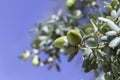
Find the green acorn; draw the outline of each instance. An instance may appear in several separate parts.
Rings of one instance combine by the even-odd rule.
[[[78,31],[74,30],[70,30],[67,32],[67,36],[68,42],[69,43],[74,46],[76,46],[82,41],[82,37],[80,33]]]
[[[32,64],[35,66],[39,66],[40,62],[40,58],[36,55],[32,58]]]
[[[65,43],[67,42],[67,37],[66,36],[62,36],[58,38],[53,42],[54,46],[55,46],[59,48],[63,48]]]
[[[66,4],[69,9],[73,7],[75,3],[75,0],[67,0],[66,3]]]

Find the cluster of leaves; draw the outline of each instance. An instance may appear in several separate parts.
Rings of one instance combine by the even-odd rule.
[[[58,48],[53,45],[53,41],[57,38],[66,34],[68,30],[73,29],[77,27],[79,27],[79,25],[83,23],[78,21],[85,19],[87,15],[87,14],[84,13],[86,8],[88,8],[92,11],[91,12],[93,11],[92,7],[96,7],[98,5],[94,3],[97,2],[95,0],[91,1],[87,0],[86,1],[78,0],[66,0],[66,2],[67,12],[63,12],[61,8],[57,13],[52,15],[50,20],[44,22],[40,22],[36,25],[34,29],[30,30],[31,35],[32,33],[33,40],[32,45],[33,51],[26,50],[18,57],[21,59],[25,61],[30,58],[31,60],[32,58],[32,64],[35,66],[39,66],[49,65],[49,68],[51,68],[51,66],[55,66],[59,71],[60,69],[58,63],[58,62],[62,61],[60,59],[60,54],[61,52],[65,54],[65,55],[69,55],[64,51],[66,50],[60,49]],[[46,58],[42,60],[41,54],[42,56],[43,54],[47,55],[47,58]],[[84,20],[84,23],[89,22]],[[93,2],[94,4],[92,5]],[[35,64],[34,62],[35,60]],[[37,56],[39,57],[36,57]]]
[[[45,23],[39,23],[31,32],[33,35],[33,40],[32,45],[33,51],[25,50],[24,53],[19,56],[19,58],[23,60],[27,60],[28,58],[32,58],[32,64],[35,66],[39,66],[49,65],[49,69],[55,66],[58,71],[60,71],[60,68],[58,62],[62,61],[61,60],[60,57],[60,53],[62,53],[65,55],[69,55],[68,62],[72,61],[72,60],[80,50],[84,51],[83,56],[83,62],[82,66],[84,70],[84,72],[94,71],[96,77],[98,77],[98,73],[97,70],[100,69],[104,72],[105,80],[120,80],[120,68],[119,70],[120,64],[120,14],[120,5],[118,0],[113,0],[111,3],[104,1],[105,7],[107,11],[108,12],[104,13],[100,12],[100,7],[97,5],[96,0],[66,0],[66,2],[68,12],[63,14],[61,8],[56,15],[52,15],[51,19]],[[48,56],[43,61],[41,57],[42,54],[46,54]],[[84,22],[84,26],[80,21],[84,20],[88,15],[89,21],[88,20]],[[87,8],[89,8],[90,12],[89,14],[85,14],[84,11]],[[91,13],[96,9],[98,9],[97,14]]]

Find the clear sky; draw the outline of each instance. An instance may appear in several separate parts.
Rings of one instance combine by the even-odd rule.
[[[56,3],[57,5],[61,5],[58,3],[62,0],[0,0],[0,80],[92,80],[90,79],[94,76],[92,72],[91,75],[89,75],[84,73],[80,65],[81,61],[79,58],[81,57],[79,56],[75,57],[75,58],[72,63],[67,63],[67,59],[66,57],[62,57],[62,61],[61,66],[60,64],[62,70],[61,72],[57,72],[56,69],[53,68],[52,70],[48,71],[46,67],[42,67],[36,68],[32,66],[30,61],[24,62],[18,59],[18,55],[25,49],[31,49],[30,42],[30,36],[28,32],[28,30],[34,27],[35,22],[36,22],[45,18],[51,12],[54,7],[53,5]]]

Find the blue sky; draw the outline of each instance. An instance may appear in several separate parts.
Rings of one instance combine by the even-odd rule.
[[[61,5],[58,3],[62,0],[0,0],[0,80],[85,80],[92,80],[90,79],[94,76],[92,72],[91,75],[85,74],[82,69],[81,69],[79,56],[74,59],[73,62],[69,63],[67,63],[67,58],[62,56],[62,62],[60,66],[61,66],[62,71],[60,72],[58,72],[54,69],[48,71],[46,67],[42,67],[36,68],[32,66],[30,61],[24,62],[18,59],[18,55],[25,49],[31,49],[30,42],[30,36],[28,32],[28,30],[34,27],[35,22],[36,22],[39,20],[43,20],[47,15],[51,13],[54,7],[55,3],[57,4],[55,5]]]

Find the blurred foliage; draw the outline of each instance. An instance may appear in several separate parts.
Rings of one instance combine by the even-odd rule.
[[[31,46],[32,44],[33,51],[26,50],[18,57],[21,59],[25,61],[30,58],[31,60],[32,58],[32,64],[35,66],[43,66],[48,65],[48,69],[50,69],[54,67],[59,71],[60,71],[59,62],[61,62],[60,54],[68,55],[68,62],[72,61],[72,60],[80,50],[84,52],[82,56],[83,60],[82,67],[85,73],[92,71],[93,71],[96,77],[98,77],[99,76],[98,71],[100,69],[102,70],[104,78],[103,79],[101,78],[100,80],[120,80],[120,5],[120,1],[118,0],[107,1],[99,0],[65,0],[66,6],[66,12],[63,12],[61,8],[57,13],[52,15],[50,20],[49,20],[45,22],[41,22],[36,25],[34,29],[30,30],[31,35],[32,33],[33,40]],[[101,2],[105,3],[104,4],[105,11],[100,7],[104,6],[99,4]],[[43,59],[40,54],[44,54],[47,55],[47,58]]]

